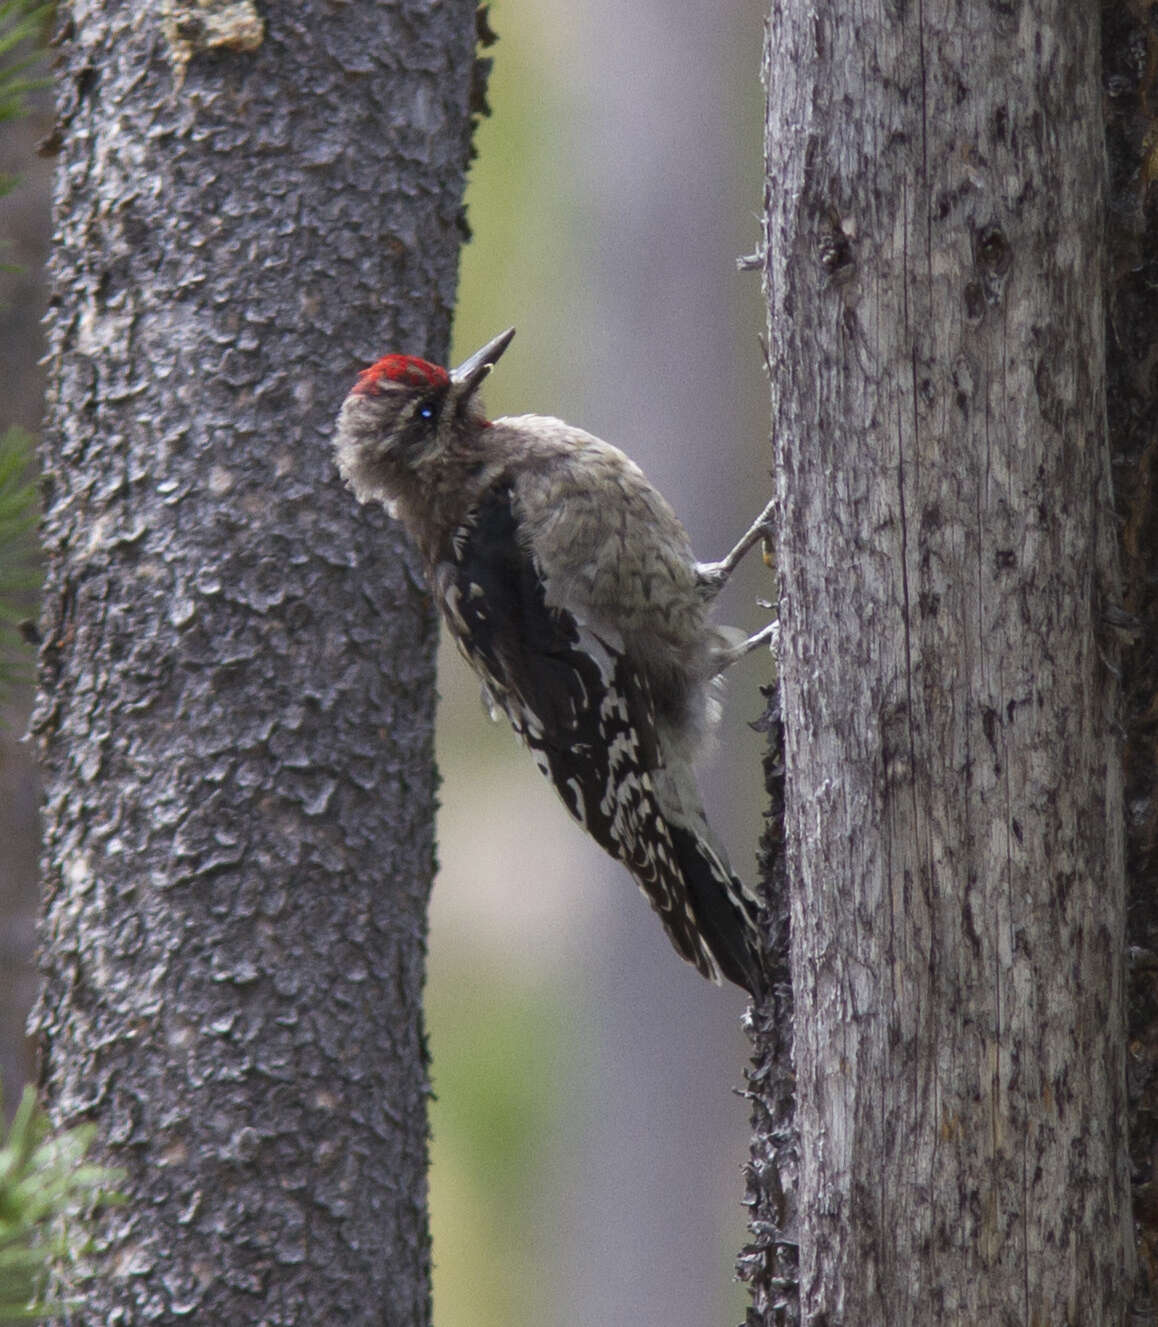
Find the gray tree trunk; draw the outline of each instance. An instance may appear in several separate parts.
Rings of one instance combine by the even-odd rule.
[[[429,1258],[425,1194],[427,1082],[421,1016],[426,902],[432,869],[434,621],[411,553],[380,514],[358,508],[336,478],[328,447],[332,421],[356,368],[391,347],[444,358],[455,288],[474,55],[474,2],[274,0],[142,6],[84,0],[67,9],[58,80],[60,155],[50,330],[50,417],[45,442],[47,579],[38,731],[46,764],[43,995],[38,1014],[44,1085],[59,1123],[96,1120],[104,1159],[125,1168],[128,1202],[102,1222],[94,1280],[81,1285],[73,1322],[423,1324],[429,1320]]]
[[[1124,1107],[1122,787],[1116,724],[1116,643],[1100,622],[1117,593],[1105,422],[1102,244],[1103,151],[1097,9],[1044,0],[1013,6],[772,7],[768,47],[768,286],[779,526],[787,863],[791,891],[799,1182],[800,1320],[846,1326],[1122,1322],[1133,1273]]]

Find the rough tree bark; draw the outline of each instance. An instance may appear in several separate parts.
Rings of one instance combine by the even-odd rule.
[[[794,1327],[799,1320],[798,1267],[798,1227],[799,1141],[795,1118],[796,1097],[793,1064],[794,1003],[790,968],[791,926],[784,843],[784,737],[777,684],[766,689],[767,711],[757,726],[768,735],[764,769],[769,808],[759,853],[760,876],[767,900],[769,995],[748,1014],[755,1054],[747,1075],[747,1096],[751,1104],[752,1143],[746,1173],[746,1195],[752,1239],[737,1260],[737,1276],[748,1284],[750,1295],[745,1327]]]
[[[1116,642],[1100,619],[1117,594],[1105,424],[1102,252],[1103,151],[1096,10],[1044,0],[1009,7],[925,3],[875,10],[774,4],[768,38],[767,280],[779,523],[787,861],[792,898],[801,1321],[870,1324],[1121,1323],[1134,1275],[1124,1118],[1122,788],[1116,729]]]
[[[1132,647],[1125,654],[1123,674],[1126,773],[1128,906],[1130,1147],[1135,1179],[1134,1204],[1141,1272],[1131,1321],[1140,1326],[1158,1321],[1154,1297],[1158,1281],[1158,965],[1158,669],[1158,435],[1158,378],[1153,371],[1158,349],[1158,303],[1154,294],[1158,267],[1158,174],[1154,155],[1158,98],[1158,35],[1147,3],[1103,4],[1103,57],[1109,190],[1107,228],[1108,277],[1107,356],[1108,417],[1122,549],[1123,595]]]
[[[105,1160],[126,1168],[128,1203],[103,1223],[96,1269],[71,1320],[96,1324],[147,1322],[421,1324],[430,1320],[425,1193],[427,1083],[420,1007],[427,893],[432,870],[433,621],[412,556],[381,516],[356,506],[335,477],[327,438],[353,371],[390,345],[444,359],[456,278],[475,57],[473,1],[384,0],[354,5],[311,0],[172,0],[148,7],[81,0],[66,9],[58,78],[60,158],[50,328],[51,411],[44,447],[48,565],[38,732],[47,769],[41,1076],[58,1122],[98,1121]]]

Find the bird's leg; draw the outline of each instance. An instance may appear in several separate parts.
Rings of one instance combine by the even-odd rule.
[[[749,637],[740,639],[738,643],[721,649],[714,654],[715,676],[719,676],[735,663],[756,649],[767,644],[774,656],[778,654],[779,630],[779,620],[774,620],[758,632]],[[771,607],[762,602],[762,606]]]
[[[770,533],[774,505],[774,500],[769,503],[731,551],[720,562],[696,563],[697,582],[705,598],[711,599],[721,590],[737,566],[756,543]]]

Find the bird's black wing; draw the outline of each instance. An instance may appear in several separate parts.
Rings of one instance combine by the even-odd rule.
[[[503,710],[570,811],[600,845],[627,867],[657,912],[678,952],[713,981],[725,976],[756,994],[760,972],[747,941],[752,919],[739,916],[743,889],[693,819],[684,824],[664,813],[656,788],[666,777],[649,686],[617,642],[564,609],[548,605],[545,580],[523,536],[513,489],[506,482],[495,485],[454,533],[434,574],[444,616],[462,653],[481,678],[492,702]]]

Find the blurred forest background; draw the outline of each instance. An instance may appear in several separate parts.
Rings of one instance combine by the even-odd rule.
[[[466,668],[450,649],[440,661],[441,869],[433,899],[428,1010],[434,1081],[432,1206],[438,1327],[482,1327],[519,1322],[595,1327],[624,1323],[695,1327],[742,1318],[744,1293],[733,1281],[733,1258],[745,1239],[741,1168],[747,1155],[747,1109],[737,1094],[747,1053],[741,992],[714,989],[678,960],[635,886],[576,829],[506,727],[489,723]],[[768,496],[767,387],[758,340],[764,321],[758,275],[736,273],[735,258],[757,247],[762,187],[760,58],[764,0],[641,0],[627,8],[608,0],[496,0],[489,14],[499,40],[468,196],[473,239],[463,252],[455,360],[511,323],[519,335],[485,390],[489,413],[554,413],[627,449],[683,516],[700,557],[721,557]],[[52,165],[34,152],[52,128],[47,97],[34,117],[0,127],[0,171],[19,174],[21,187],[0,202],[0,319],[0,425],[38,429],[42,410],[41,335]],[[0,733],[0,1074],[10,1103],[34,1065],[23,1024],[34,994],[37,785],[22,735],[31,695],[11,694]],[[772,666],[762,653],[735,670],[718,748],[703,780],[710,813],[738,871],[751,877],[762,812],[761,741],[750,729]],[[755,599],[774,594],[770,575],[754,557],[727,590],[721,618],[753,630],[766,620]],[[336,412],[348,383],[328,384]]]

